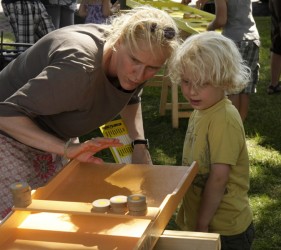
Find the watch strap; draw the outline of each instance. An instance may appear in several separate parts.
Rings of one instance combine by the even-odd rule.
[[[134,149],[134,145],[138,144],[142,144],[146,146],[148,149],[149,147],[149,143],[148,139],[137,139],[133,141],[132,142],[132,146]]]

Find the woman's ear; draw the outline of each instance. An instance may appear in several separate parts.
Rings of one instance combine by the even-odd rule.
[[[122,44],[122,40],[120,37],[113,46],[113,51],[117,51]]]

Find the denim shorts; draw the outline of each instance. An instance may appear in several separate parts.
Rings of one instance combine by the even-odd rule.
[[[251,223],[249,227],[243,232],[239,234],[235,235],[227,236],[220,235],[221,240],[221,250],[250,250],[253,242],[254,241],[255,231],[253,223]]]

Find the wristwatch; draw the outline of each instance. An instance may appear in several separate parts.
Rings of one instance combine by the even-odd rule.
[[[132,141],[132,146],[134,149],[134,145],[138,144],[142,144],[146,146],[147,149],[149,149],[149,140],[147,139],[139,139]]]

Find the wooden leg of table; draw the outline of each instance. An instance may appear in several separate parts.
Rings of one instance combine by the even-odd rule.
[[[160,116],[164,116],[166,112],[166,108],[168,99],[169,81],[169,78],[167,76],[163,76],[163,79],[161,92],[160,105],[159,110]]]
[[[179,124],[179,112],[178,95],[178,85],[174,83],[171,84],[172,100],[172,124],[173,128],[178,128]]]

